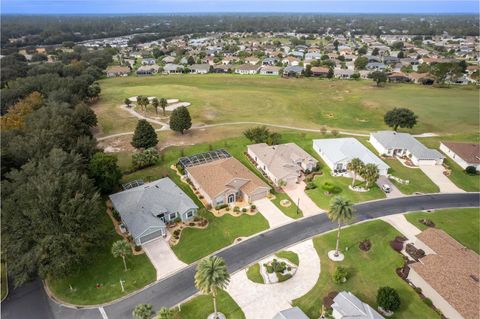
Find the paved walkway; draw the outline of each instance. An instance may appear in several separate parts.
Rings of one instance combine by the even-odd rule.
[[[187,266],[187,265],[178,259],[171,249],[167,241],[163,237],[143,245],[143,248],[156,270],[157,276],[157,280],[164,278],[168,275],[178,270]]]
[[[446,170],[442,165],[436,165],[432,166],[420,165],[419,167],[439,188],[441,193],[454,193],[463,192],[465,191],[459,188],[446,176],[442,173]]]
[[[269,224],[270,228],[273,228],[286,223],[293,221],[293,219],[287,216],[274,204],[268,198],[264,198],[253,202],[258,210],[267,220]]]
[[[292,278],[284,282],[273,284],[260,284],[254,283],[247,278],[245,269],[238,272],[231,277],[231,281],[227,289],[228,292],[241,308],[248,319],[260,319],[273,318],[277,312],[291,307],[292,300],[302,296],[312,289],[317,281],[320,274],[320,260],[311,240],[309,240],[286,249],[297,253],[299,257],[300,263],[296,273]],[[259,261],[260,265],[269,258],[265,258]]]
[[[387,198],[394,198],[398,197],[405,196],[386,176],[379,176],[379,177],[376,182],[376,183],[381,190],[383,191],[383,185],[385,185],[385,184],[389,186],[391,191],[389,193],[385,193]]]
[[[306,185],[303,181],[298,184],[294,184],[284,188],[283,189],[297,206],[299,202],[299,206],[304,216],[311,216],[323,212],[323,210],[316,205],[305,192],[305,187]]]

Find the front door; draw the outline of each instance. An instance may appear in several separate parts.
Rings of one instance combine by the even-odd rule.
[[[230,194],[229,196],[228,194],[227,201],[228,204],[236,202],[235,201],[235,194]]]
[[[160,213],[157,217],[159,218],[164,222],[166,222],[165,218],[165,214],[164,213]]]

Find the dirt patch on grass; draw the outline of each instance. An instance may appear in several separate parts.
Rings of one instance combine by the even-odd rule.
[[[125,136],[117,137],[101,141],[98,142],[98,147],[102,149],[107,153],[128,152],[134,152],[137,150],[131,145],[132,135],[129,135]]]
[[[218,112],[213,109],[208,108],[203,111],[202,116],[206,121],[210,121],[214,120],[217,116]]]
[[[368,109],[376,109],[380,107],[380,104],[378,102],[369,100],[365,100],[362,102],[362,106]]]

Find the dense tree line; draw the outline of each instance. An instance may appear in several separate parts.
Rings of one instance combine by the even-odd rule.
[[[76,42],[85,40],[142,33],[136,40],[151,40],[186,34],[195,34],[200,35],[206,32],[228,31],[237,32],[290,32],[294,30],[303,33],[325,33],[328,29],[330,33],[338,34],[353,30],[354,34],[381,34],[384,30],[387,34],[392,30],[408,30],[408,34],[439,35],[445,31],[455,36],[479,35],[479,21],[475,15],[436,15],[430,16],[408,15],[339,15],[303,14],[291,15],[269,14],[251,14],[247,15],[202,15],[198,16],[184,15],[114,16],[31,16],[27,18],[20,16],[2,16],[1,41],[2,48],[36,45],[47,45]]]
[[[67,58],[56,64],[29,66],[26,75],[6,83],[2,93],[2,101],[6,114],[1,117],[2,137],[1,141],[2,225],[2,251],[7,258],[9,274],[17,287],[36,276],[43,278],[66,276],[88,261],[88,252],[100,242],[101,236],[98,229],[99,219],[104,210],[100,194],[111,193],[117,186],[121,175],[115,158],[98,150],[92,132],[97,123],[96,115],[90,108],[92,84],[102,71],[105,63],[94,60],[103,54],[91,54],[81,51],[78,60]],[[35,74],[39,68],[46,68],[48,72]],[[4,100],[4,94],[10,98]]]

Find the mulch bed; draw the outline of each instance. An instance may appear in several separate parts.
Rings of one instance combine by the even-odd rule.
[[[336,291],[330,291],[328,295],[323,298],[323,306],[324,304],[325,308],[330,309],[332,306],[334,302],[333,300],[338,294],[338,292]]]
[[[372,245],[370,240],[366,239],[364,240],[359,243],[359,247],[361,250],[366,252],[370,250]]]
[[[435,223],[432,220],[428,219],[420,219],[419,222],[426,226],[431,227],[435,227]]]

